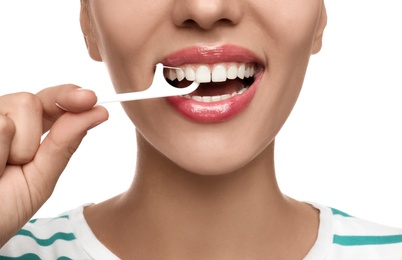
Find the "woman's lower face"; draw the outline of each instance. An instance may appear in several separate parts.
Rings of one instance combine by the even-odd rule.
[[[291,111],[300,92],[310,55],[320,48],[322,31],[325,26],[325,8],[322,0],[218,0],[214,1],[196,0],[158,0],[149,2],[122,0],[89,0],[89,19],[85,22],[89,24],[96,43],[96,48],[109,70],[116,92],[131,92],[145,89],[152,82],[155,65],[159,63],[169,66],[180,67],[183,71],[167,70],[163,73],[169,82],[179,87],[186,85],[190,81],[196,80],[202,83],[198,89],[189,95],[123,103],[123,107],[135,125],[141,137],[181,168],[198,174],[213,175],[236,171],[250,162],[270,145]]]

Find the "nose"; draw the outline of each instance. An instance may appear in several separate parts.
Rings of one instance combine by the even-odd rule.
[[[172,12],[172,18],[175,24],[180,27],[197,27],[204,30],[209,30],[218,25],[234,25],[239,23],[243,15],[243,0],[176,0]]]

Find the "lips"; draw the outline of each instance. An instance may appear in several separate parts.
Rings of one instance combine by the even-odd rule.
[[[263,74],[264,69],[259,60],[253,53],[248,50],[241,47],[229,45],[215,47],[195,47],[187,48],[170,55],[161,61],[165,66],[179,67],[182,70],[177,70],[169,69],[165,71],[165,78],[173,85],[180,87],[186,86],[195,80],[202,83],[196,91],[185,96],[167,97],[167,101],[181,114],[192,121],[200,123],[216,123],[226,121],[238,115],[247,108],[254,96],[258,85]]]

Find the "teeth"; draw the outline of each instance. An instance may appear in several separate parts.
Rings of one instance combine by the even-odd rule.
[[[242,64],[238,67],[238,76],[240,79],[244,79],[245,75],[245,66],[246,65]]]
[[[203,65],[199,67],[196,72],[196,78],[195,80],[200,83],[207,83],[211,82],[211,73],[208,67]]]
[[[250,77],[254,75],[255,73],[255,69],[252,65],[250,68]]]
[[[195,100],[196,101],[202,102],[203,100],[204,99],[200,96],[194,96],[190,97],[188,94],[188,98],[191,99]],[[187,97],[186,95],[185,97]]]
[[[195,81],[196,77],[195,71],[190,67],[188,67],[190,66],[186,67],[184,73],[185,71],[185,76],[186,80],[191,81]]]
[[[182,81],[185,77],[185,74],[183,70],[176,70],[176,73],[178,81]],[[170,71],[172,71],[171,69]]]
[[[212,97],[210,96],[203,96],[202,98],[202,102],[212,102]]]
[[[255,72],[254,64],[238,63],[220,63],[213,65],[188,65],[180,69],[182,70],[172,69],[168,69],[165,75],[168,79],[172,81],[176,80],[181,81],[185,79],[189,81],[197,81],[201,83],[218,82],[225,82],[227,79],[232,80],[238,78],[242,79],[254,76]]]
[[[225,67],[221,64],[214,66],[214,68],[212,74],[212,81],[215,82],[222,82],[226,81],[227,77],[227,73]]]
[[[187,95],[183,96],[184,98],[191,99],[195,100],[195,101],[208,103],[212,102],[216,102],[228,99],[237,95],[243,94],[247,89],[248,88],[244,88],[238,92],[233,92],[232,94],[228,94],[217,96],[193,96]]]
[[[250,68],[246,68],[245,71],[244,75],[245,77],[246,78],[250,77]]]
[[[232,80],[233,79],[237,78],[238,72],[237,66],[235,65],[231,65],[228,70],[227,73],[227,78]]]
[[[179,69],[168,69],[165,72],[165,77],[172,81],[176,80],[181,81],[185,79],[188,81],[196,81],[200,83],[219,82],[224,82],[228,80],[232,80],[238,78],[242,79],[252,77],[254,77],[256,70],[255,65],[250,63],[235,63],[220,63],[212,65],[208,64],[185,65]],[[248,89],[244,87],[241,91],[235,92],[231,94],[227,94],[218,96],[196,96],[188,95],[182,96],[186,98],[195,100],[199,102],[215,102],[224,100],[232,97],[238,95],[242,94]]]
[[[177,75],[175,71],[173,70],[169,70],[168,72],[168,76],[169,80],[174,81],[177,77]]]

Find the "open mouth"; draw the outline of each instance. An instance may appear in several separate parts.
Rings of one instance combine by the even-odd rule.
[[[180,69],[168,68],[164,70],[164,75],[169,84],[176,87],[181,88],[188,86],[194,81],[201,83],[197,90],[183,97],[188,99],[192,99],[199,102],[215,102],[224,100],[244,93],[254,82],[254,76],[258,68],[258,65],[254,63],[232,63],[204,64],[188,64],[180,67]]]

